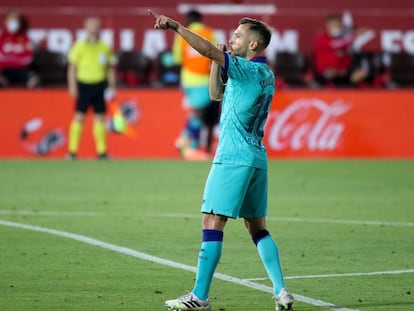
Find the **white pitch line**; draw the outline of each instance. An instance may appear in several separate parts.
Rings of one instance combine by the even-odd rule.
[[[96,212],[80,211],[53,211],[33,210],[0,210],[0,215],[15,215],[36,216],[98,216],[101,214]]]
[[[399,222],[381,221],[359,220],[352,220],[336,219],[314,218],[310,218],[288,217],[268,217],[268,219],[272,221],[293,222],[304,222],[313,223],[336,224],[362,225],[385,226],[393,226],[414,227],[414,222]]]
[[[408,269],[404,270],[395,270],[385,271],[363,272],[350,273],[332,274],[324,274],[314,275],[290,276],[286,276],[285,279],[303,279],[322,278],[343,277],[363,276],[384,275],[393,275],[397,274],[414,273],[414,269]],[[253,281],[264,281],[269,279],[266,277],[260,277],[258,278],[248,278],[244,280]]]
[[[128,248],[105,242],[85,236],[63,231],[37,226],[25,224],[2,220],[0,220],[0,225],[50,234],[70,239],[87,244],[100,247],[147,261],[156,263],[162,265],[179,269],[195,273],[196,271],[196,267],[180,263],[154,256]],[[273,294],[273,289],[270,287],[220,273],[215,273],[214,277],[221,280],[244,286],[261,291]],[[337,311],[357,311],[359,310],[339,307],[331,303],[296,294],[294,294],[295,299],[304,303]]]
[[[381,221],[359,220],[347,220],[335,219],[313,218],[287,217],[267,217],[267,221],[288,222],[303,222],[314,223],[337,224],[362,225],[385,226],[403,226],[414,227],[414,222],[397,222]],[[150,217],[155,217],[178,218],[198,218],[202,217],[198,214],[172,213],[158,213],[160,214],[153,213],[143,215]]]
[[[53,211],[31,210],[0,210],[0,215],[5,215],[50,216],[108,216],[131,217],[143,217],[166,218],[201,218],[200,214],[184,213],[110,213],[95,212],[83,211]],[[310,223],[333,224],[358,225],[386,226],[414,227],[414,222],[399,222],[381,221],[359,220],[334,219],[316,218],[287,217],[267,217],[267,221],[286,222]]]
[[[409,273],[414,273],[414,269],[409,269],[405,270],[400,270],[384,271],[364,272],[363,272],[336,274],[313,275],[298,276],[295,276],[287,277],[287,279],[299,279],[320,278],[341,277],[363,276],[384,275],[391,275]]]

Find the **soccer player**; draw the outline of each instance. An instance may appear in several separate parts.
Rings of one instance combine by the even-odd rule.
[[[100,19],[93,17],[89,17],[85,20],[84,25],[87,35],[86,40],[78,40],[71,49],[68,56],[69,61],[68,72],[68,86],[70,95],[76,99],[76,111],[69,130],[68,154],[67,158],[73,160],[77,158],[78,148],[83,128],[85,115],[89,106],[92,105],[94,110],[94,114],[93,133],[96,147],[96,151],[98,159],[107,159],[106,131],[104,119],[106,108],[104,93],[108,86],[108,94],[114,94],[116,85],[115,58],[109,46],[100,40],[99,36],[101,25]]]
[[[202,221],[203,233],[195,283],[191,292],[176,299],[165,301],[166,307],[173,310],[211,310],[209,299],[209,291],[214,272],[221,256],[224,229],[228,218],[243,218],[274,288],[274,296],[276,303],[276,310],[292,310],[294,298],[285,285],[278,253],[278,247],[266,229],[267,199],[267,153],[263,141],[263,131],[274,93],[274,75],[266,64],[266,59],[260,55],[270,42],[271,31],[263,22],[244,17],[229,41],[229,51],[225,52],[208,41],[183,26],[177,21],[149,10],[150,14],[155,18],[155,29],[172,29],[181,36],[199,53],[213,60],[216,64],[211,68],[210,92],[214,100],[223,97],[223,102],[218,149],[205,186],[202,207]],[[221,82],[219,66],[228,77],[226,86]]]

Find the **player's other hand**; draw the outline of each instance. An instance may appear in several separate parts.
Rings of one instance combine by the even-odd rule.
[[[164,15],[161,15],[149,9],[148,12],[151,16],[155,18],[155,23],[154,28],[157,29],[170,29],[177,30],[180,24],[176,21]]]
[[[225,44],[219,43],[218,42],[217,47],[220,51],[226,52],[227,50],[227,48]]]

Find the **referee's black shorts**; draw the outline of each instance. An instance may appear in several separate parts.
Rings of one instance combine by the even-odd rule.
[[[87,84],[78,82],[78,96],[76,104],[76,111],[86,113],[89,106],[92,106],[95,113],[106,113],[106,105],[104,97],[104,93],[107,86],[107,82],[102,82],[94,84]]]

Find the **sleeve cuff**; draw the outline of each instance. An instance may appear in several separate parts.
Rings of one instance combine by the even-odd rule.
[[[226,73],[228,73],[229,63],[229,56],[225,51],[224,54],[225,62],[224,67],[221,68],[222,73],[228,74]]]

